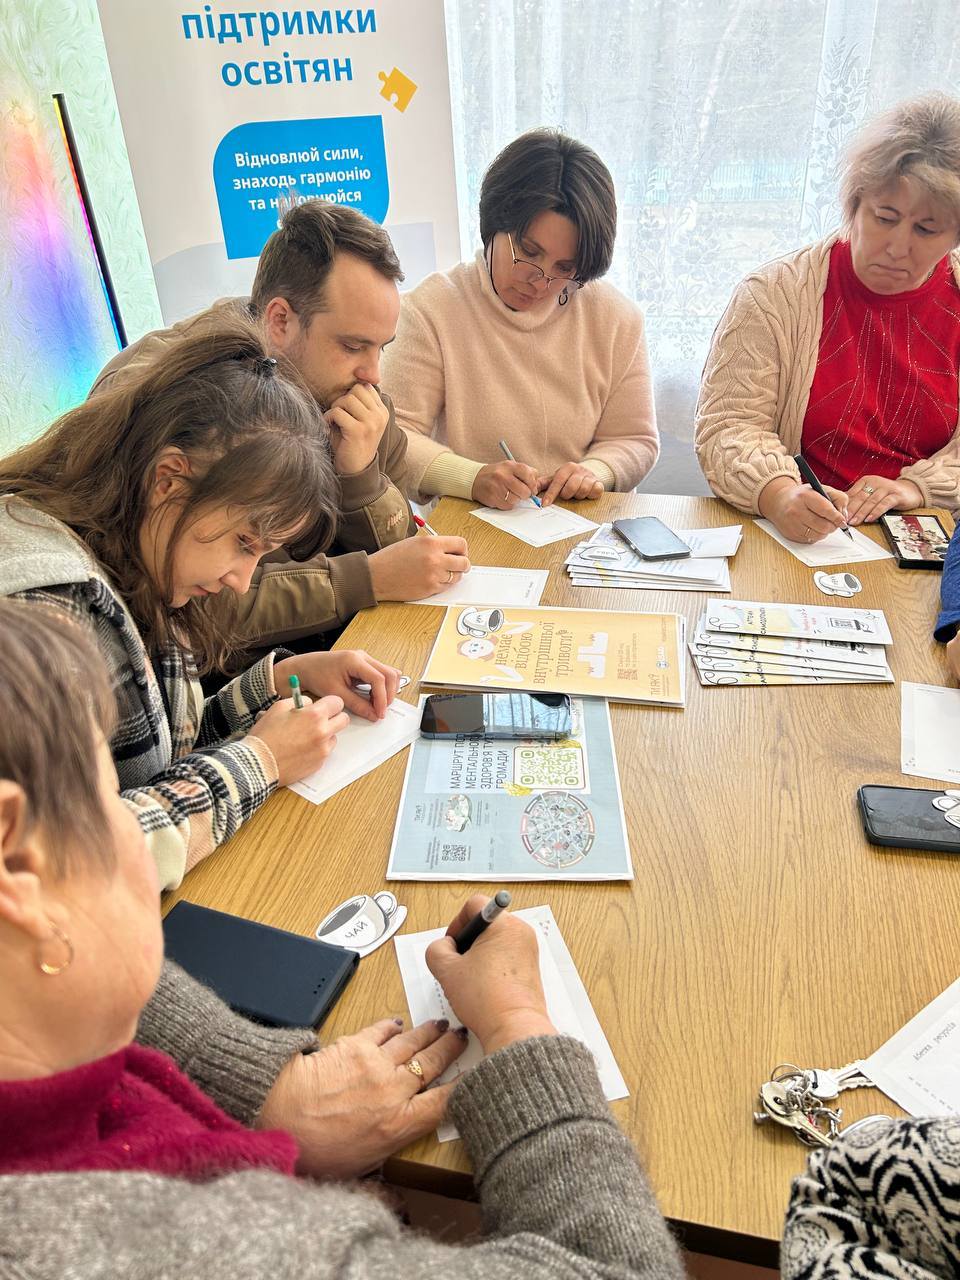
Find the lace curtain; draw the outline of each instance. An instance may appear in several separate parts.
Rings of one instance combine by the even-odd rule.
[[[482,170],[500,147],[524,130],[541,124],[559,127],[594,147],[612,170],[619,199],[619,233],[611,281],[641,305],[645,314],[662,434],[690,441],[698,381],[713,329],[737,281],[753,267],[822,236],[837,224],[835,168],[839,147],[867,115],[915,92],[932,88],[960,93],[960,31],[955,0],[560,0],[445,0],[464,256],[479,246],[477,203]]]

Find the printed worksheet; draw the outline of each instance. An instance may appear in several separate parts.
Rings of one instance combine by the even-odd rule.
[[[351,713],[349,725],[337,735],[337,744],[320,769],[289,788],[312,803],[319,804],[408,746],[419,736],[420,708],[397,698],[389,707],[383,720],[374,723]]]
[[[907,775],[960,783],[960,754],[956,748],[960,738],[960,690],[903,681],[901,685],[901,771]]]
[[[858,528],[851,528],[852,540],[841,529],[814,543],[795,542],[787,538],[770,522],[764,519],[756,519],[755,525],[775,540],[797,559],[806,565],[815,568],[893,558],[892,553],[874,541]]]
[[[883,1092],[913,1117],[960,1115],[960,979],[937,997],[861,1065],[861,1070]]]
[[[754,634],[746,635],[706,631],[706,618],[700,617],[690,647],[698,653],[712,657],[732,656],[736,653],[751,655],[779,655],[813,661],[820,666],[840,665],[858,670],[882,669],[887,667],[886,653],[883,646],[853,642],[783,637]]]
[[[559,1032],[578,1038],[594,1055],[605,1098],[610,1101],[628,1096],[629,1092],[549,905],[516,911],[516,915],[534,927],[538,937],[541,974],[548,1014]],[[445,928],[399,936],[394,937],[398,963],[413,1025],[430,1019],[447,1018],[454,1027],[459,1021],[447,1002],[442,989],[427,967],[424,955],[429,944],[444,935]],[[441,1084],[455,1080],[475,1066],[483,1057],[482,1048],[472,1032],[466,1050],[440,1079]],[[439,1142],[449,1141],[459,1136],[454,1126],[448,1121],[437,1130]]]
[[[820,683],[868,683],[893,682],[893,676],[889,667],[868,669],[860,671],[838,666],[824,667],[803,659],[777,661],[776,655],[752,658],[747,655],[716,657],[701,655],[692,644],[689,649],[702,684],[730,683],[745,683],[744,681],[704,679],[704,673],[755,674],[769,677],[763,683],[772,683],[775,676],[778,683],[799,683],[809,681]]]
[[[530,500],[525,500],[508,512],[492,508],[480,508],[473,510],[470,514],[534,547],[541,547],[554,542],[574,537],[581,537],[585,531],[596,529],[597,523],[575,513],[555,505],[540,509]]]
[[[883,611],[834,606],[814,606],[796,603],[731,601],[710,599],[707,603],[705,614],[701,621],[702,628],[709,632],[733,632],[738,634],[808,638],[836,641],[860,641],[875,645],[892,645],[892,638]]]
[[[549,570],[505,568],[474,565],[461,579],[432,596],[410,602],[415,604],[444,606],[455,604],[529,606],[538,606],[549,575]]]
[[[388,880],[520,881],[541,880],[630,880],[633,874],[608,704],[604,699],[572,699],[572,733],[564,741],[514,741],[463,736],[452,739],[417,738],[408,760],[386,876]]]

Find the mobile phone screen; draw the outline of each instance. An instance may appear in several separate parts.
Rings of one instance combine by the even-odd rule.
[[[641,517],[613,521],[613,529],[644,559],[669,559],[689,557],[691,553],[689,548],[677,535],[658,519],[654,517]]]
[[[519,692],[433,695],[426,699],[421,722],[421,732],[428,737],[482,736],[490,738],[522,739],[527,738],[560,739],[569,736],[572,727],[570,701],[566,694],[532,694]]]

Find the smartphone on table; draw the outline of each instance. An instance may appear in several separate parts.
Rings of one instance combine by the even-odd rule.
[[[691,549],[669,527],[655,517],[622,518],[613,522],[613,528],[636,552],[644,560],[672,559],[690,557]]]
[[[865,832],[871,843],[883,846],[922,850],[960,853],[960,828],[947,818],[947,814],[956,815],[956,821],[960,822],[960,794],[953,795],[942,790],[873,785],[863,785],[858,790],[858,801]]]
[[[569,695],[549,693],[535,694],[519,692],[439,694],[426,697],[421,720],[421,732],[425,737],[448,738],[463,736],[480,736],[493,739],[528,739],[559,740],[570,736],[572,729],[571,705]]]

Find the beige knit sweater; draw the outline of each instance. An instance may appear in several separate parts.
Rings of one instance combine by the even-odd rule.
[[[409,491],[413,498],[441,494],[470,498],[474,479],[483,464],[504,460],[497,443],[503,437],[517,459],[548,475],[568,461],[581,461],[597,474],[606,489],[631,490],[655,463],[659,447],[642,314],[636,306],[605,281],[593,282],[572,296],[566,306],[551,305],[525,313],[510,311],[495,294],[482,253],[475,260],[429,277],[403,299],[397,340],[385,351],[383,381],[394,400],[398,423],[407,431]]]
[[[741,510],[757,513],[760,492],[771,479],[784,474],[800,480],[792,457],[800,451],[802,428],[817,362],[831,247],[839,237],[835,235],[763,266],[741,281],[716,329],[704,371],[697,411],[696,449],[703,471],[716,494]],[[924,505],[941,506],[955,512],[960,505],[960,433],[956,432],[948,444],[938,452],[903,469],[900,477],[913,481],[922,492]],[[960,282],[960,252],[952,253],[951,264]],[[958,417],[960,421],[960,391],[958,387]]]

